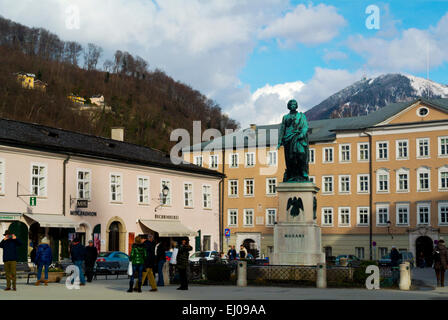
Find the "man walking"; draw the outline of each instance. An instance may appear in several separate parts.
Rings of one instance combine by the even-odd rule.
[[[187,271],[189,264],[189,252],[193,249],[189,244],[189,239],[187,238],[182,240],[181,244],[179,247],[177,257],[177,262],[176,266],[179,272],[180,284],[181,284],[179,288],[176,289],[178,290],[188,290],[188,284]]]
[[[400,254],[398,250],[393,245],[390,253],[391,265],[392,269],[392,273],[393,283],[396,284],[398,283],[399,279],[399,266]]]
[[[12,290],[16,292],[16,274],[17,252],[17,247],[21,246],[22,242],[13,234],[8,230],[4,233],[4,239],[0,242],[0,246],[3,250],[3,255],[4,267],[7,283],[7,287],[3,290],[7,291],[11,290],[11,283],[12,285]]]
[[[85,249],[86,252],[85,263],[86,272],[87,282],[92,282],[93,277],[94,273],[94,267],[97,257],[98,253],[97,249],[94,245],[93,241],[89,239],[88,245]]]
[[[157,269],[158,277],[157,286],[164,286],[163,268],[166,261],[166,247],[164,242],[159,240],[160,241],[156,249]]]
[[[228,254],[229,260],[235,260],[236,258],[236,256],[237,252],[236,254],[235,246],[233,246],[229,247],[229,249]]]
[[[81,244],[79,239],[75,238],[71,247],[71,254],[72,262],[77,266],[79,270],[80,284],[82,286],[84,286],[86,282],[83,271],[83,264],[86,256],[86,252],[85,247]]]
[[[439,241],[433,252],[434,262],[434,268],[436,273],[437,281],[437,286],[442,287],[444,287],[444,283],[445,273],[447,267],[448,259],[448,251],[445,245],[445,241],[443,240],[439,240]]]
[[[148,278],[148,281],[151,287],[149,291],[153,292],[158,291],[157,286],[155,281],[153,269],[155,268],[156,263],[155,242],[153,236],[154,235],[149,234],[146,238],[143,244],[147,252],[144,264],[144,271],[142,275],[142,285],[145,281],[146,277]]]

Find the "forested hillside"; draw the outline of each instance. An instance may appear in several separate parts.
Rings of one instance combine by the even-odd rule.
[[[172,144],[169,140],[171,129],[184,128],[191,132],[193,120],[201,120],[203,129],[215,128],[223,132],[227,128],[235,129],[239,125],[233,120],[228,118],[217,104],[189,86],[174,80],[156,68],[149,69],[150,63],[137,56],[117,50],[111,59],[102,59],[102,49],[93,43],[84,48],[79,43],[62,41],[57,36],[42,28],[30,28],[0,17],[0,117],[42,124],[87,133],[109,137],[111,126],[125,126],[125,141],[150,146],[167,152]],[[112,112],[97,111],[93,116],[73,110],[74,105],[67,97],[71,92],[86,98],[99,94],[104,95],[106,104],[112,106]],[[46,91],[23,89],[14,74],[19,71],[36,74],[36,78],[48,83]],[[98,63],[105,61],[100,67]]]

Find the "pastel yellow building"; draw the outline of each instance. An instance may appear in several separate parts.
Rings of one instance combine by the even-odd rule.
[[[18,72],[20,73],[16,73],[18,81],[21,83],[22,87],[30,89],[34,89],[35,79],[35,74],[30,73]]]
[[[310,177],[320,189],[318,196],[318,222],[322,229],[322,243],[327,257],[343,254],[353,254],[362,259],[378,259],[390,251],[392,246],[396,246],[399,250],[412,252],[414,256],[424,255],[430,261],[434,241],[448,236],[448,99],[418,99],[408,102],[392,104],[366,116],[347,118],[310,121],[309,139],[310,143]],[[230,229],[231,237],[223,240],[225,244],[239,246],[243,244],[257,254],[269,257],[273,254],[273,231],[278,209],[278,199],[275,188],[282,180],[285,167],[283,149],[276,150],[278,125],[253,126],[247,129],[183,150],[184,160],[225,173],[223,228]]]
[[[72,94],[69,95],[68,98],[69,99],[74,103],[80,104],[84,104],[86,103],[86,99],[83,99],[85,98],[79,96],[72,93]]]

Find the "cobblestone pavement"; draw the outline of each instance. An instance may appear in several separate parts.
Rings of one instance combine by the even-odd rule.
[[[176,285],[161,287],[158,292],[149,292],[149,287],[144,287],[142,293],[127,293],[128,280],[98,280],[76,289],[68,290],[63,282],[57,284],[53,283],[46,287],[42,285],[38,287],[31,284],[27,285],[25,280],[19,279],[16,292],[10,291],[4,292],[5,280],[0,281],[0,300],[19,299],[74,300],[82,299],[91,300],[135,300],[139,299],[146,300],[229,300],[262,300],[283,299],[287,300],[336,299],[374,300],[383,299],[387,300],[396,299],[448,299],[448,291],[441,287],[434,290],[430,288],[423,288],[411,291],[403,291],[387,289],[374,290],[358,289],[332,289],[269,287],[252,286],[243,288],[232,286],[206,286],[192,285],[188,291],[178,291]],[[413,275],[430,282],[430,270],[423,270]]]

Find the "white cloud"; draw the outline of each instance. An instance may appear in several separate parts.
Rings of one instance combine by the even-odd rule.
[[[343,60],[348,58],[348,55],[345,53],[341,51],[329,51],[328,53],[327,51],[323,57],[324,61],[329,62],[332,60]]]
[[[248,127],[249,123],[264,124],[272,124],[280,122],[284,114],[288,112],[287,107],[287,102],[291,99],[297,99],[299,106],[299,110],[303,112],[306,111],[338,91],[352,84],[356,81],[361,79],[363,73],[359,70],[352,73],[346,70],[338,69],[326,69],[317,67],[311,80],[306,82],[298,81],[272,85],[268,84],[251,94],[247,88],[245,92],[247,98],[243,99],[243,93],[239,98],[240,103],[236,103],[229,111],[229,115],[234,118],[240,119],[242,128]]]
[[[391,39],[387,39],[379,35],[369,38],[364,37],[360,35],[348,38],[348,46],[356,52],[366,58],[368,66],[375,69],[390,72],[398,71],[413,72],[417,72],[426,70],[427,64],[427,54],[429,51],[429,57],[430,67],[437,67],[448,61],[448,39],[447,35],[448,21],[448,12],[438,23],[436,27],[432,27],[426,30],[412,28],[404,30],[401,35]]]
[[[346,20],[337,11],[335,7],[322,4],[315,6],[309,3],[308,7],[300,3],[292,12],[288,12],[285,16],[277,19],[266,26],[260,34],[260,38],[265,39],[276,38],[283,46],[290,46],[296,43],[301,43],[309,45],[313,45],[330,41],[339,34],[339,29],[347,24]]]

